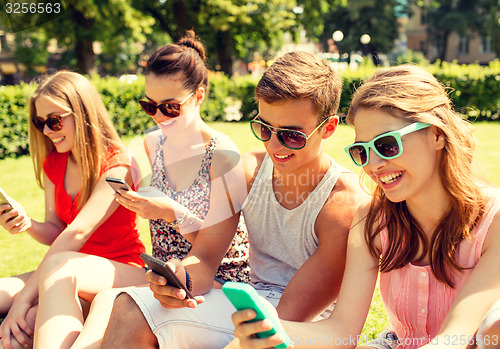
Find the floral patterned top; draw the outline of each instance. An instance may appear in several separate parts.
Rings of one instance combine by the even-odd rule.
[[[201,219],[205,218],[210,208],[211,172],[211,165],[213,154],[219,141],[216,137],[212,138],[205,150],[201,165],[196,178],[189,188],[178,192],[173,190],[169,184],[165,173],[163,147],[167,137],[162,134],[156,147],[154,156],[151,185],[161,191],[187,208]],[[248,239],[245,225],[241,215],[237,231],[228,252],[224,257],[215,277],[226,281],[249,282],[248,249]],[[165,261],[172,258],[183,259],[191,249],[191,244],[176,229],[169,227],[164,219],[152,219],[150,223],[153,256]]]

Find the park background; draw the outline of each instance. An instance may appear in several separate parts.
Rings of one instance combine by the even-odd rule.
[[[314,0],[307,1],[263,0],[244,1],[210,0],[185,1],[177,0],[61,0],[61,11],[55,14],[55,7],[41,15],[27,7],[27,13],[8,13],[7,0],[0,12],[0,74],[0,187],[23,205],[34,219],[43,221],[44,213],[43,191],[36,186],[28,145],[27,133],[28,123],[27,102],[35,87],[30,81],[44,74],[63,69],[77,71],[88,75],[100,93],[118,132],[126,143],[153,125],[152,119],[143,112],[137,102],[144,94],[144,79],[141,74],[147,57],[159,47],[175,41],[189,29],[194,29],[207,48],[210,88],[202,112],[203,118],[216,129],[229,135],[242,152],[262,148],[262,144],[252,136],[248,123],[258,112],[253,97],[254,88],[263,70],[284,52],[298,49],[314,52],[330,61],[343,77],[343,91],[339,113],[341,117],[346,114],[353,91],[379,67],[405,63],[419,64],[429,70],[447,87],[455,107],[464,117],[474,123],[479,141],[476,156],[479,172],[496,186],[500,186],[500,125],[497,121],[500,115],[500,32],[499,5],[497,0]],[[0,277],[31,271],[38,265],[47,249],[26,235],[12,236],[0,228]],[[342,165],[359,173],[342,149],[354,140],[353,130],[348,125],[341,125],[335,135],[326,142],[325,151]],[[387,319],[377,290],[364,333],[372,338],[387,325]],[[141,220],[141,236],[150,252],[149,230],[145,221]]]

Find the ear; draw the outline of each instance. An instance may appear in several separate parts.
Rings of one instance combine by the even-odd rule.
[[[328,138],[334,134],[337,128],[339,121],[339,117],[336,115],[332,116],[331,116],[324,126],[324,132],[322,136],[323,139],[327,139]]]
[[[195,100],[196,106],[199,106],[204,101],[205,95],[206,92],[204,87],[198,87],[195,92]]]
[[[434,143],[434,146],[436,150],[442,150],[445,146],[446,141],[443,132],[438,128],[434,126],[432,126],[432,135]]]

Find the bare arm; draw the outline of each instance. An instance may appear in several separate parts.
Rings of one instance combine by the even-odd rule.
[[[466,348],[469,340],[471,339],[478,328],[483,317],[500,295],[500,260],[498,257],[500,254],[500,215],[498,212],[489,228],[483,248],[482,255],[480,259],[453,303],[442,325],[438,334],[430,344],[421,348]],[[497,342],[500,342],[500,338],[497,338]]]
[[[378,273],[378,259],[373,257],[370,253],[364,239],[364,219],[366,212],[365,205],[358,210],[353,222],[353,226],[349,232],[345,271],[336,306],[328,319],[315,322],[300,322],[282,321],[286,331],[289,335],[295,348],[310,348],[325,347],[350,348],[354,346],[351,340],[360,334],[368,313]],[[250,311],[245,310],[233,314],[233,321],[236,327],[234,333],[239,338],[242,348],[269,348],[280,343],[279,339],[274,336],[266,339],[255,339],[251,335],[268,328],[264,322],[243,323],[255,315],[249,316]],[[317,342],[312,342],[315,338]]]
[[[58,234],[49,228],[49,235],[46,237],[47,241],[54,240],[39,267],[33,274],[23,289],[16,298],[16,301],[21,300],[32,303],[36,300],[38,292],[38,282],[39,270],[47,257],[58,252],[67,251],[78,251],[85,243],[96,229],[115,211],[118,206],[114,199],[114,192],[105,181],[106,176],[122,178],[127,174],[128,168],[124,167],[114,167],[106,172],[100,177],[96,186],[89,199],[71,224]],[[45,226],[56,225],[55,203],[52,199],[46,198],[47,208],[47,217],[52,221]],[[37,232],[40,236],[45,232]],[[61,222],[58,218],[56,222]],[[47,193],[47,197],[51,193]],[[53,187],[53,184],[48,187]]]

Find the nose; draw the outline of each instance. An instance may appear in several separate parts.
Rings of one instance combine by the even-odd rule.
[[[368,166],[371,168],[378,169],[382,167],[385,163],[387,160],[384,159],[379,156],[374,150],[370,148],[369,160],[365,167]]]
[[[50,133],[54,131],[50,129],[47,124],[45,124],[43,129],[43,133],[44,135],[48,135]]]
[[[267,144],[267,148],[271,150],[276,150],[284,147],[278,139],[277,136],[276,132],[273,131],[272,130],[270,139],[266,142],[265,143]]]

